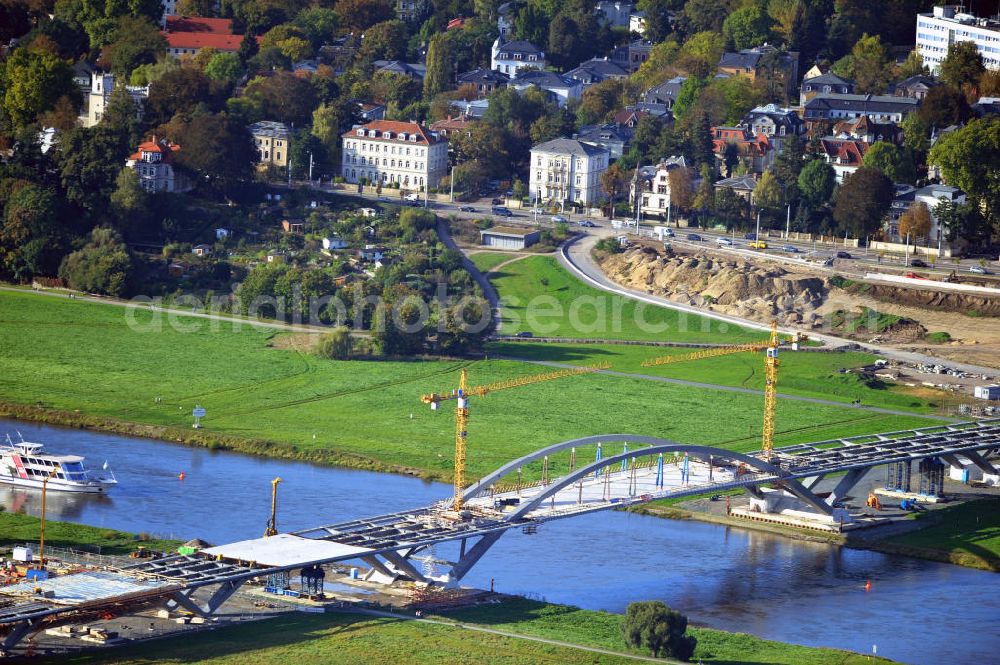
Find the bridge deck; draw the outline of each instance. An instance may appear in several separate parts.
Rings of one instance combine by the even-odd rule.
[[[664,465],[663,485],[658,487],[656,466],[625,470],[619,467],[606,468],[571,483],[515,519],[511,513],[551,489],[552,484],[490,494],[487,487],[466,503],[468,514],[462,519],[449,512],[449,501],[416,509],[316,527],[288,534],[225,545],[189,555],[178,555],[158,560],[147,560],[121,567],[115,573],[132,579],[148,588],[145,599],[227,582],[241,581],[279,571],[298,569],[305,565],[341,562],[377,554],[412,553],[439,543],[467,539],[590,512],[643,503],[663,497],[679,497],[767,483],[782,479],[795,479],[958,453],[1000,448],[1000,419],[972,422],[795,445],[776,449],[771,459],[777,473],[738,473],[733,464],[713,465],[690,459],[686,478],[681,463]],[[0,589],[0,626],[72,611],[77,608],[65,605],[66,599],[58,597],[63,584],[72,584],[72,574],[38,584],[57,593],[55,598],[24,594],[25,589]],[[105,595],[90,595],[86,604],[89,608],[123,602],[129,595],[111,590]],[[497,499],[516,500],[516,506],[495,507]],[[643,457],[642,448],[629,452],[632,456]],[[717,458],[724,459],[727,451],[719,449]]]

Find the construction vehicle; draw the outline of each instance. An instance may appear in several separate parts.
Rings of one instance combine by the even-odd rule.
[[[866,503],[866,506],[874,509],[878,511],[882,511],[882,505],[877,495],[872,491],[868,496]]]
[[[765,350],[765,371],[764,412],[762,438],[763,457],[768,460],[772,457],[775,422],[776,390],[779,363],[778,356],[779,347],[790,344],[792,350],[798,350],[800,341],[808,338],[804,335],[797,333],[790,339],[782,339],[778,336],[777,321],[772,321],[770,338],[766,341],[705,349],[694,353],[664,356],[642,362],[642,367],[648,367],[746,352],[756,353]]]
[[[137,549],[129,553],[129,558],[136,559],[158,559],[163,557],[163,553],[149,549],[144,546],[139,546]]]
[[[467,370],[463,368],[460,374],[459,388],[449,394],[435,393],[421,396],[421,401],[431,406],[432,410],[437,410],[443,401],[456,401],[455,423],[456,427],[454,473],[454,493],[452,506],[454,511],[461,511],[464,502],[462,496],[465,486],[465,474],[467,443],[467,430],[469,415],[469,398],[473,396],[485,396],[489,393],[566,377],[595,372],[610,367],[610,363],[602,363],[591,366],[569,369],[522,377],[469,388],[467,386]]]

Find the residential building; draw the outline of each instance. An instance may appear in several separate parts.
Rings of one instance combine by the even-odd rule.
[[[334,233],[333,235],[322,237],[321,244],[323,250],[330,251],[344,249],[348,247],[348,243]]]
[[[523,3],[519,0],[514,0],[501,4],[497,9],[497,25],[500,39],[507,40],[513,34],[514,26],[514,22],[517,11]]]
[[[610,59],[631,74],[638,70],[639,68],[648,58],[652,48],[652,42],[644,39],[637,39],[624,46],[620,46],[613,50]]]
[[[395,6],[397,18],[405,22],[411,23],[421,21],[428,12],[428,8],[429,4],[428,0],[396,0]]]
[[[467,115],[461,114],[456,117],[449,116],[444,120],[437,121],[429,126],[430,131],[437,136],[451,140],[454,136],[463,135],[467,136],[471,135],[471,128],[478,120]],[[449,150],[453,146],[449,144]]]
[[[258,169],[266,169],[271,166],[283,169],[287,168],[288,164],[292,135],[291,129],[283,123],[272,121],[262,121],[251,125],[247,128],[254,140],[259,152]]]
[[[510,79],[510,76],[502,72],[491,69],[480,68],[458,75],[457,82],[459,87],[471,85],[475,87],[480,97],[487,96],[496,90],[506,87]]]
[[[283,233],[292,234],[302,234],[305,230],[305,224],[300,221],[286,219],[281,221],[281,226]]]
[[[578,80],[552,72],[528,70],[520,72],[517,76],[509,82],[509,86],[519,91],[523,91],[530,87],[536,87],[546,91],[551,94],[552,98],[560,107],[565,106],[570,99],[579,99],[582,94],[582,84]]]
[[[723,179],[714,183],[716,191],[723,189],[730,189],[749,202],[752,202],[752,195],[756,185],[756,181],[752,176],[746,175],[741,175]]]
[[[168,17],[177,15],[177,0],[160,0],[163,7],[163,11],[160,23],[162,28]],[[215,0],[213,4],[214,13],[218,15],[221,8],[219,0]]]
[[[346,36],[334,39],[330,42],[321,46],[319,50],[319,56],[322,61],[333,68],[335,75],[340,76],[350,67],[361,45],[360,37],[351,34]]]
[[[967,202],[965,192],[957,188],[941,184],[924,186],[918,189],[909,185],[896,185],[896,194],[893,201],[885,231],[892,240],[899,242],[905,242],[905,237],[899,236],[899,219],[913,203],[924,203],[931,212],[932,223],[928,236],[924,241],[929,245],[944,245],[946,229],[943,229],[934,212],[936,206],[943,202],[950,202],[958,204]],[[910,239],[911,243],[916,244],[917,239]]]
[[[176,159],[174,155],[182,149],[177,145],[153,135],[150,140],[140,144],[135,152],[126,160],[126,166],[135,171],[139,179],[140,186],[148,192],[155,192],[178,193],[189,191],[192,187],[191,181],[185,174],[174,168]]]
[[[984,117],[988,115],[1000,115],[1000,97],[980,97],[976,103],[971,106],[972,112],[978,117]]]
[[[573,138],[588,144],[606,149],[609,153],[611,159],[617,159],[621,157],[632,140],[633,132],[629,127],[610,123],[599,125],[582,127],[578,133],[574,134]]]
[[[821,153],[827,163],[833,167],[837,184],[842,183],[845,177],[853,173],[863,165],[863,158],[870,144],[860,140],[845,138],[826,137],[820,140]]]
[[[745,126],[755,135],[762,134],[770,138],[782,138],[788,136],[805,134],[806,127],[797,113],[793,109],[780,107],[774,104],[769,104],[764,106],[754,108],[745,115],[741,121],[740,125]]]
[[[642,101],[646,103],[657,104],[663,104],[667,109],[671,109],[675,101],[686,78],[682,76],[677,76],[662,83],[648,90],[643,94]]]
[[[634,6],[632,2],[627,2],[608,0],[601,0],[596,3],[594,10],[595,15],[601,23],[613,27],[629,28],[630,22]]]
[[[500,226],[480,231],[482,245],[507,250],[523,250],[540,241],[540,230]]]
[[[461,115],[465,115],[473,119],[481,119],[484,115],[489,106],[489,100],[485,98],[471,101],[461,100],[454,100],[449,103],[449,108],[456,114]]]
[[[85,98],[91,89],[93,77],[96,71],[90,63],[85,60],[80,60],[73,65],[73,80]]]
[[[772,165],[778,153],[772,140],[766,134],[755,134],[746,126],[739,125],[734,127],[720,126],[712,128],[713,151],[719,161],[724,162],[730,145],[735,146],[739,157],[753,173],[762,173]]]
[[[641,188],[640,214],[644,216],[658,216],[666,218],[671,205],[671,187],[669,177],[670,172],[679,168],[688,168],[688,164],[684,156],[672,156],[655,165],[640,167],[638,177]],[[634,203],[636,195],[634,181],[630,188],[630,198]]]
[[[220,52],[238,52],[245,36],[233,34],[232,20],[226,19],[174,16],[167,16],[161,34],[167,42],[166,53],[176,58],[196,56],[202,48],[210,48]]]
[[[559,138],[536,145],[530,151],[529,195],[533,201],[572,201],[586,205],[590,205],[603,198],[599,176],[608,168],[610,156],[608,150],[575,139]]]
[[[867,95],[820,93],[804,105],[803,119],[808,122],[825,121],[835,121],[845,119],[854,119],[864,116],[877,123],[900,123],[910,113],[916,111],[919,106],[919,100],[909,97],[904,97]]]
[[[622,67],[606,58],[594,58],[582,63],[576,68],[566,73],[565,76],[577,80],[585,87],[611,79],[623,79],[629,75]]]
[[[718,73],[733,76],[744,76],[755,82],[761,80],[769,85],[771,96],[782,93],[785,99],[790,99],[793,91],[799,81],[798,72],[798,52],[784,52],[766,44],[750,49],[744,49],[738,52],[725,52],[721,57],[718,64]]]
[[[355,127],[342,135],[342,163],[341,174],[347,183],[376,182],[387,184],[397,183],[402,189],[422,190],[437,187],[441,179],[446,175],[448,167],[448,142],[446,138],[436,136],[419,123],[379,120]]]
[[[916,49],[932,72],[937,73],[950,45],[962,41],[973,42],[982,57],[984,65],[989,69],[1000,69],[1000,21],[995,18],[980,18],[962,11],[962,5],[935,5],[931,13],[919,13],[916,18]]]
[[[386,108],[384,104],[360,102],[356,102],[358,110],[358,118],[365,122],[384,119]]]
[[[635,11],[630,15],[629,28],[630,33],[635,33],[644,36],[646,31],[646,11]]]
[[[197,256],[202,257],[207,257],[213,255],[213,246],[206,244],[197,244],[192,247],[192,253]]]
[[[915,75],[893,85],[893,94],[898,97],[909,97],[920,100],[924,99],[929,91],[933,88],[941,85],[941,82],[931,77],[922,75]]]
[[[832,73],[828,72],[809,78],[803,79],[800,89],[800,105],[804,106],[806,103],[818,94],[824,93],[847,94],[853,94],[855,86],[854,82],[850,80],[842,78]]]
[[[406,76],[418,82],[422,82],[426,74],[426,65],[419,63],[408,63],[396,60],[375,60],[372,64],[375,72],[390,72]]]
[[[93,72],[89,92],[85,97],[85,114],[79,118],[81,124],[85,127],[92,127],[100,122],[105,113],[115,87],[115,78],[111,73]],[[136,118],[141,119],[145,102],[149,94],[149,86],[124,86],[136,107]]]
[[[512,78],[517,76],[520,71],[527,69],[544,70],[548,63],[545,58],[545,52],[530,42],[524,40],[510,41],[504,42],[502,36],[496,39],[491,49],[491,68],[509,75]]]

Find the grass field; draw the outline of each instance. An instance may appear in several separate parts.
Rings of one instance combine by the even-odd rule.
[[[501,331],[507,335],[527,330],[537,336],[658,341],[733,343],[758,340],[762,333],[695,315],[646,304],[598,290],[581,282],[563,269],[553,256],[538,256],[516,261],[490,276],[503,302]]]
[[[922,518],[933,522],[920,530],[888,538],[881,542],[902,548],[918,556],[937,555],[932,557],[974,567],[1000,570],[1000,499],[983,499],[965,503],[924,514]]]
[[[533,665],[539,663],[612,665],[641,662],[624,654],[620,657],[444,625],[355,614],[304,615],[293,613],[273,619],[136,645],[53,659],[32,659],[36,663],[101,664],[141,665],[149,663],[172,664],[251,665],[279,663],[327,663],[368,665],[375,663],[446,665]],[[448,614],[449,619],[485,625],[493,629],[615,651],[626,651],[620,632],[621,616],[529,601],[514,601],[498,606],[490,606]],[[705,629],[689,629],[700,641],[695,657],[706,664],[729,665],[736,663],[782,665],[856,665],[891,662],[831,649],[818,649],[762,640],[752,636]]]
[[[0,401],[62,410],[72,417],[96,417],[168,428],[151,434],[174,439],[220,435],[257,442],[234,447],[244,451],[383,469],[409,467],[440,478],[450,475],[454,430],[450,410],[432,411],[418,400],[421,394],[454,388],[460,367],[468,365],[473,385],[540,371],[537,366],[511,361],[414,361],[410,362],[328,361],[294,351],[269,347],[275,333],[245,327],[234,333],[230,324],[196,320],[178,319],[196,329],[184,332],[165,326],[159,332],[137,332],[128,326],[121,308],[4,292],[0,297]],[[581,376],[499,392],[474,400],[470,425],[470,475],[476,476],[531,450],[573,437],[613,432],[647,433],[685,442],[728,446],[745,451],[759,447],[760,397],[608,376]],[[778,443],[790,443],[917,426],[928,422],[917,418],[875,415],[850,409],[782,401],[779,405]],[[190,414],[196,404],[206,408],[205,429],[193,435]],[[144,310],[133,313],[140,326],[163,314]]]
[[[470,259],[477,268],[482,272],[487,272],[498,265],[512,259],[518,258],[519,255],[501,252],[479,252],[469,255]]]
[[[113,530],[66,522],[46,520],[46,546],[81,548],[106,554],[127,554],[141,545],[149,549],[160,551],[175,550],[182,542],[177,541],[150,539],[140,539],[132,534]],[[39,542],[40,520],[36,517],[20,514],[0,512],[0,549],[22,544]]]
[[[487,605],[447,613],[449,618],[506,631],[560,640],[607,649],[623,649],[621,629],[623,615],[518,599],[495,605]],[[882,659],[868,660],[867,656],[831,649],[820,649],[764,640],[751,635],[732,633],[713,629],[689,627],[689,633],[699,639],[693,662],[715,663],[720,665],[737,663],[779,665],[855,665],[892,662]]]
[[[603,361],[610,362],[615,370],[619,371],[761,390],[764,386],[763,354],[744,353],[643,368],[641,362],[658,357],[691,353],[691,348],[559,343],[497,342],[489,345],[489,351],[507,357],[554,361],[585,365]],[[847,402],[860,398],[863,404],[924,413],[932,412],[939,404],[908,393],[904,389],[882,384],[875,388],[868,385],[855,373],[839,373],[840,368],[855,368],[869,364],[877,358],[869,354],[852,352],[836,353],[798,352],[784,351],[780,356],[779,392]]]

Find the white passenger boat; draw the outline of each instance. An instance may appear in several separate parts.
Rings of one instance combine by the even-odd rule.
[[[24,487],[42,489],[44,478],[49,477],[47,489],[51,491],[93,493],[104,493],[118,483],[105,461],[104,472],[98,473],[85,470],[83,457],[72,455],[59,455],[43,453],[43,444],[23,441],[14,442],[8,434],[6,441],[0,442],[0,483]]]

